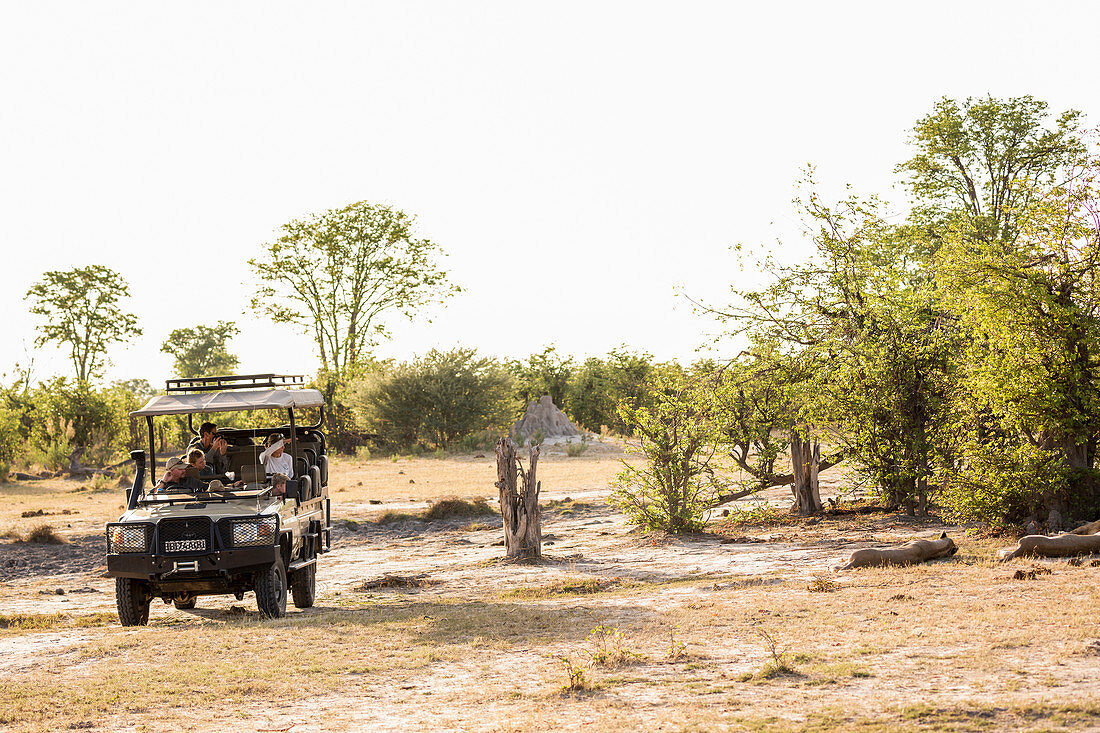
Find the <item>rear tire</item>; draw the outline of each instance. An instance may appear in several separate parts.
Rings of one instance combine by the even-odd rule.
[[[292,573],[291,588],[294,607],[299,608],[309,608],[314,605],[316,594],[316,563]]]
[[[148,625],[151,600],[146,584],[142,581],[130,578],[116,578],[116,605],[120,622],[124,626]]]
[[[255,592],[257,603],[257,607],[261,615],[267,618],[281,618],[286,615],[287,593],[287,579],[281,556],[268,568],[256,574],[255,581]]]

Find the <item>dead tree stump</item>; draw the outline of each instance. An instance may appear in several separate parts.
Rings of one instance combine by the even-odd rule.
[[[792,431],[790,450],[793,476],[792,490],[796,512],[803,517],[822,511],[819,486],[820,447],[818,443],[804,440],[797,431]]]
[[[541,559],[541,514],[538,501],[541,484],[535,480],[537,462],[541,449],[537,446],[530,448],[528,471],[524,471],[510,440],[505,437],[498,440],[496,449],[498,480],[495,485],[498,489],[505,538],[506,558],[525,561],[536,561]]]

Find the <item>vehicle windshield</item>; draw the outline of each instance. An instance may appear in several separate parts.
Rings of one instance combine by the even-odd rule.
[[[148,492],[139,500],[139,504],[154,504],[193,499],[206,501],[224,499],[257,498],[271,495],[271,487],[257,484],[247,486],[229,489],[222,491],[210,491],[206,489],[195,489],[183,487],[173,487],[152,492]]]

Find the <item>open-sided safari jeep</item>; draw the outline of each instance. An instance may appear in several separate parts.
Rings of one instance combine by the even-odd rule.
[[[155,396],[130,416],[147,418],[149,451],[133,451],[136,471],[126,510],[117,522],[106,524],[108,574],[116,579],[116,603],[121,624],[128,626],[147,624],[151,599],[158,598],[179,608],[194,608],[197,595],[232,594],[240,601],[247,591],[254,591],[259,612],[268,618],[285,615],[288,589],[297,608],[313,606],[317,558],[331,547],[331,505],[328,495],[326,440],[322,430],[325,400],[318,390],[303,388],[303,377],[265,374],[168,380],[166,394]],[[219,427],[217,434],[226,438],[228,467],[224,475],[201,476],[196,485],[156,490],[157,463],[154,418],[186,414],[190,431],[197,436],[193,416],[217,414],[223,421],[233,422],[231,412],[264,411],[259,415],[275,415],[273,427],[253,428]],[[275,432],[283,434],[295,469],[283,496],[273,496],[270,479],[259,462],[265,438]],[[319,416],[313,425],[298,425],[295,418],[307,407]],[[147,465],[151,480],[146,486]]]

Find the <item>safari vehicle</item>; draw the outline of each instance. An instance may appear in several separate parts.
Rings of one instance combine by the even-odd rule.
[[[331,549],[331,503],[329,499],[323,396],[317,390],[305,388],[302,376],[263,374],[168,380],[166,394],[155,396],[130,416],[147,420],[149,450],[131,452],[137,469],[124,515],[106,526],[108,574],[116,579],[116,603],[123,626],[146,625],[151,602],[156,597],[181,609],[194,608],[199,595],[232,594],[240,601],[247,592],[254,591],[259,612],[266,617],[277,618],[285,615],[288,591],[299,609],[314,605],[317,558]],[[216,413],[225,422],[232,422],[231,412],[255,411],[276,416],[270,428],[219,427],[217,434],[226,438],[228,467],[224,476],[200,476],[200,488],[176,487],[155,491],[157,471],[155,417],[186,415],[189,432],[196,434],[194,415]],[[283,434],[294,465],[294,481],[288,482],[284,496],[273,496],[270,479],[259,462],[264,440],[275,432]],[[296,419],[304,408],[315,408],[317,423],[299,426]]]

